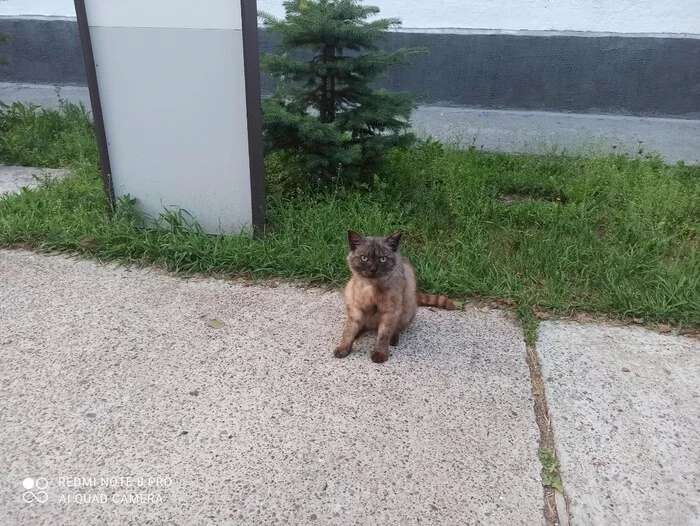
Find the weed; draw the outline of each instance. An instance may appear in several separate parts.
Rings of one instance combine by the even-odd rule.
[[[538,451],[538,456],[542,465],[541,475],[543,486],[551,487],[563,493],[564,489],[559,472],[560,464],[552,451],[544,446],[541,446]]]
[[[93,126],[86,109],[82,105],[76,105],[60,100],[58,109],[42,109],[37,106],[15,103],[0,110],[0,163],[42,167],[61,167],[83,162],[97,163],[97,149]]]

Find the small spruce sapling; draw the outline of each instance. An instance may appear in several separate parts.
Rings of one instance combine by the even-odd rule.
[[[391,52],[380,49],[376,43],[386,38],[388,29],[401,25],[397,18],[379,18],[368,20],[379,13],[378,7],[361,5],[358,0],[289,0],[284,3],[286,17],[280,20],[266,13],[259,14],[269,32],[279,34],[282,54],[265,53],[262,57],[261,66],[278,81],[274,94],[263,99],[263,122],[266,151],[283,150],[292,154],[300,169],[324,184],[370,179],[390,148],[409,145],[416,139],[408,130],[415,97],[405,93],[393,93],[383,89],[376,89],[373,85],[391,66],[404,63],[413,55],[426,53],[424,49],[404,48]]]

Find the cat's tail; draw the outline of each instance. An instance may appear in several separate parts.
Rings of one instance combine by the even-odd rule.
[[[419,306],[431,306],[441,308],[448,310],[452,310],[456,308],[456,304],[448,298],[443,296],[428,294],[420,293],[416,293],[416,299]]]

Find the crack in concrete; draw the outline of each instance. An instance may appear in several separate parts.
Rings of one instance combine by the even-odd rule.
[[[549,449],[557,457],[555,440],[548,409],[541,371],[536,349],[534,345],[526,344],[526,361],[529,369],[534,400],[534,410],[537,424],[540,431],[540,446]],[[547,526],[569,526],[569,502],[565,495],[551,487],[543,485],[544,507],[544,513]]]

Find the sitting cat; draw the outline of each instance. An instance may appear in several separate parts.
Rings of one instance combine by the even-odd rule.
[[[396,345],[399,340],[399,335],[413,320],[418,305],[435,306],[447,309],[455,309],[455,303],[445,297],[425,294],[417,294],[414,270],[409,262],[399,251],[399,243],[402,234],[397,232],[388,237],[364,237],[353,231],[348,231],[349,252],[347,259],[352,275],[345,289],[345,300],[347,316],[341,342],[336,348],[334,354],[338,359],[349,355],[354,339],[365,329],[377,329],[377,339],[370,358],[376,363],[385,362],[389,356],[389,345]]]

